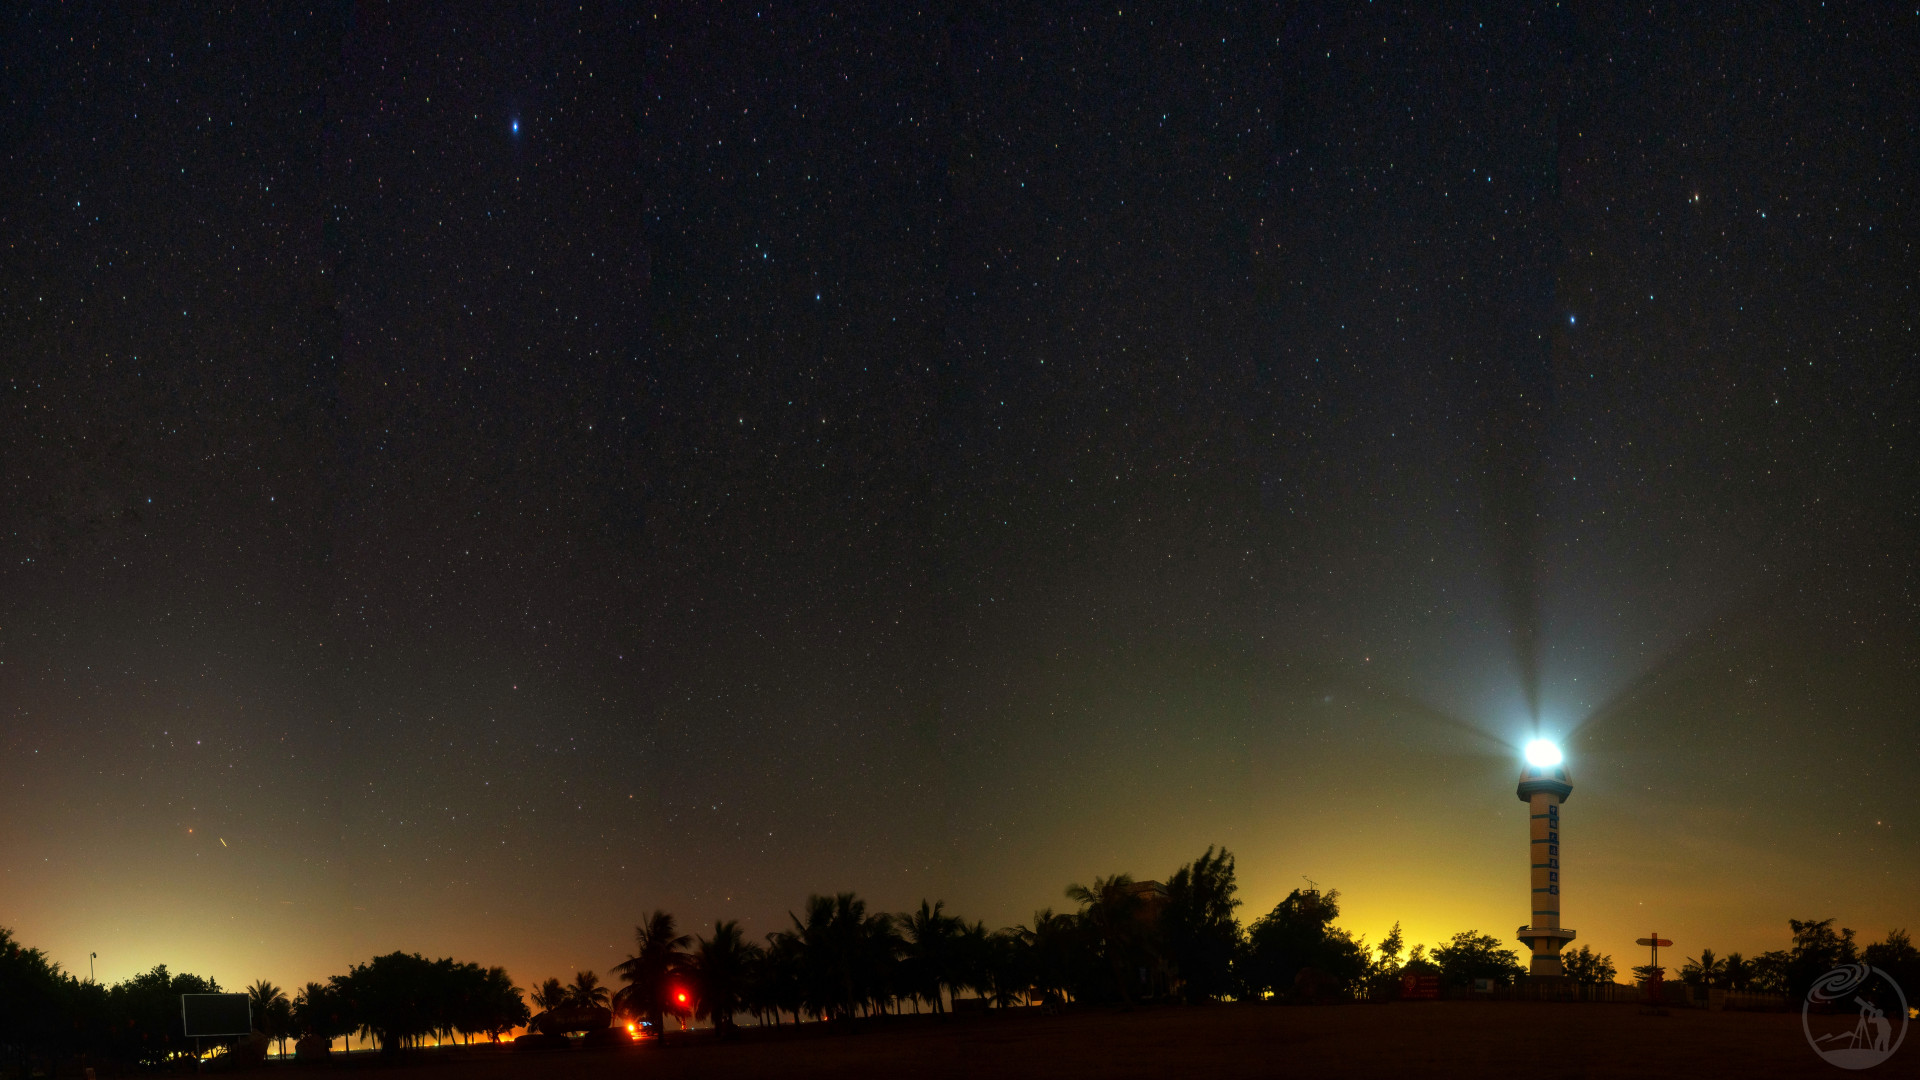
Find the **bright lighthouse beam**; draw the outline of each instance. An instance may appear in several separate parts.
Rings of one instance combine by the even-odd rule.
[[[1524,753],[1528,764],[1538,768],[1548,768],[1561,764],[1564,755],[1554,743],[1544,739],[1536,739],[1526,745]]]

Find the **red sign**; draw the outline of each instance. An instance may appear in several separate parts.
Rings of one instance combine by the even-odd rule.
[[[1401,982],[1401,997],[1406,1000],[1435,1000],[1439,999],[1440,980],[1438,975],[1423,975],[1410,973],[1404,975]]]
[[[1637,940],[1637,944],[1642,946],[1659,947],[1671,947],[1673,943],[1671,940],[1660,938],[1643,938]]]

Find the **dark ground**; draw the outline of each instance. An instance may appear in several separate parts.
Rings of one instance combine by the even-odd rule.
[[[1251,1006],[1087,1012],[1062,1016],[1006,1015],[960,1018],[898,1018],[846,1034],[817,1030],[748,1031],[734,1044],[717,1044],[701,1038],[603,1051],[521,1052],[492,1047],[425,1052],[397,1066],[362,1057],[335,1066],[416,1077],[583,1078],[655,1077],[713,1080],[754,1077],[995,1077],[1078,1078],[1221,1076],[1554,1077],[1833,1077],[1840,1073],[1814,1055],[1803,1039],[1798,1014],[1672,1010],[1666,1016],[1644,1015],[1638,1006],[1450,1002],[1325,1008]],[[1914,1076],[1916,1047],[1906,1047],[1873,1074]]]

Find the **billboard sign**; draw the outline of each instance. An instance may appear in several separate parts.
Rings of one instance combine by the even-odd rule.
[[[1440,996],[1440,977],[1436,975],[1427,975],[1412,973],[1402,975],[1402,985],[1401,998],[1408,1000],[1437,1000]]]
[[[247,994],[181,994],[184,1033],[189,1037],[245,1036],[252,1032],[250,1000]]]

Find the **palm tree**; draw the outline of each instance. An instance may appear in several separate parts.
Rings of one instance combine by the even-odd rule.
[[[247,989],[255,1019],[254,1025],[261,1033],[276,1041],[283,1041],[291,1022],[291,1005],[283,991],[263,978]]]
[[[693,942],[692,936],[679,934],[672,914],[656,909],[645,922],[635,928],[636,952],[614,968],[628,984],[615,998],[615,1002],[626,1011],[642,1015],[652,1026],[656,1034],[663,1034],[664,1000],[669,979],[685,962],[685,947]]]
[[[576,973],[575,982],[566,989],[566,1000],[570,1004],[588,1007],[603,1007],[608,1005],[610,998],[608,989],[600,984],[597,974],[592,971],[581,971]]]
[[[534,989],[530,995],[533,1003],[542,1012],[551,1011],[560,1007],[568,1001],[568,989],[559,979],[550,977]]]
[[[1683,981],[1703,988],[1720,986],[1726,975],[1727,961],[1717,957],[1711,949],[1703,949],[1698,958],[1689,960],[1682,970]]]
[[[803,963],[803,950],[799,937],[791,932],[775,931],[767,935],[767,943],[754,967],[753,993],[758,1006],[771,1012],[777,1025],[782,1012],[790,1013],[798,1025],[806,1002],[806,987]]]
[[[936,1015],[944,1011],[941,992],[942,985],[951,985],[954,962],[954,940],[962,925],[960,919],[943,913],[944,901],[929,903],[924,898],[918,910],[901,914],[896,921],[902,939],[905,956],[903,986],[916,1000],[926,999]]]
[[[349,1003],[342,995],[337,977],[334,985],[310,982],[297,993],[292,1011],[295,1031],[298,1035],[318,1037],[323,1040],[330,1050],[333,1039],[349,1036],[356,1030],[357,1025],[350,1014]]]
[[[757,958],[758,948],[744,940],[737,921],[716,921],[712,938],[699,940],[687,965],[696,989],[697,1017],[709,1020],[724,1038],[735,1030],[734,1015],[742,1009],[750,971]]]
[[[1058,1002],[1063,1002],[1075,968],[1075,957],[1082,935],[1074,917],[1066,914],[1055,914],[1050,908],[1037,911],[1031,928],[1016,926],[1015,931],[1026,947],[1033,985]]]
[[[845,951],[835,939],[835,899],[815,894],[809,896],[804,907],[805,918],[789,913],[794,926],[791,936],[796,947],[797,972],[800,980],[800,997],[810,1012],[822,1017],[839,1016],[841,968],[845,966]]]
[[[502,1034],[528,1022],[532,1016],[526,1003],[504,968],[496,966],[486,969],[482,991],[483,998],[480,1014],[486,1032],[497,1044]]]
[[[842,893],[830,898],[817,895],[808,897],[805,920],[791,913],[805,981],[804,994],[809,1007],[831,1018],[850,1018],[858,1007],[865,1006],[870,1010],[884,998],[886,978],[898,955],[899,940],[893,931],[893,917],[883,914],[868,915],[865,902],[852,893]]]
[[[988,935],[983,952],[986,980],[985,992],[997,1008],[1010,1008],[1029,993],[1034,981],[1031,954],[1021,933],[1017,928],[1003,928]]]
[[[1724,961],[1723,978],[1727,987],[1732,990],[1739,991],[1746,990],[1754,975],[1753,964],[1738,952],[1728,954]]]
[[[1217,999],[1231,988],[1233,957],[1242,932],[1234,911],[1242,902],[1236,898],[1235,859],[1223,846],[1216,854],[1211,844],[1203,855],[1177,870],[1168,883],[1168,903],[1160,918],[1162,931],[1188,1001],[1195,1003]]]
[[[1134,881],[1129,874],[1121,873],[1105,878],[1096,877],[1091,887],[1078,884],[1069,885],[1065,892],[1066,897],[1083,905],[1080,916],[1101,943],[1123,1003],[1130,1005],[1131,1001],[1127,971],[1133,948],[1139,935],[1140,898],[1133,890]]]
[[[899,961],[902,945],[892,914],[877,913],[860,920],[858,931],[858,956],[856,974],[856,997],[867,1009],[870,1016],[876,1008],[884,1012],[888,1003],[898,998]]]
[[[972,990],[977,997],[988,997],[993,991],[993,974],[992,939],[982,922],[977,921],[969,926],[962,920],[956,944],[957,961],[953,975],[955,986]]]

